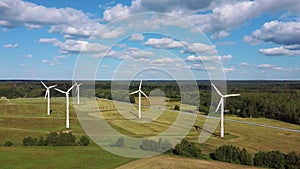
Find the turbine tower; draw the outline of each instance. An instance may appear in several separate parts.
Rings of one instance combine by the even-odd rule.
[[[233,97],[240,96],[240,94],[235,94],[223,95],[216,87],[212,82],[211,84],[221,98],[220,97],[220,101],[215,112],[217,112],[221,105],[221,129],[220,129],[221,131],[220,136],[223,137],[224,137],[224,98]]]
[[[46,88],[45,99],[47,98],[47,115],[50,115],[50,89],[55,87],[58,85],[54,85],[47,87],[49,86],[46,86],[41,80],[42,85]]]
[[[76,88],[75,92],[77,93],[77,105],[81,104],[80,103],[80,89],[79,88],[82,84],[83,83],[77,84],[76,80],[75,82]]]
[[[138,93],[139,95],[138,112],[139,112],[138,117],[140,120],[141,116],[141,94],[143,94],[147,99],[148,97],[141,89],[142,83],[142,79],[140,82],[139,89],[138,90],[133,92],[128,95],[130,95]]]
[[[57,91],[62,93],[66,95],[66,128],[69,128],[69,93],[76,85],[75,83],[73,86],[66,91],[63,91],[59,89],[55,88],[56,91],[57,89]]]

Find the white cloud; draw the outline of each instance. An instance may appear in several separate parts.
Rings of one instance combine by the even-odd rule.
[[[32,58],[33,57],[32,54],[28,54],[24,57],[28,58]]]
[[[215,46],[211,45],[209,45],[201,43],[192,43],[194,44],[189,44],[188,47],[187,51],[191,53],[196,53],[194,52],[200,53],[215,54],[216,52],[215,48],[216,48]]]
[[[197,56],[191,55],[187,57],[186,60],[191,62],[200,61],[211,61],[213,62],[218,61],[222,61],[231,60],[232,59],[232,55],[216,56]]]
[[[54,38],[42,38],[38,41],[41,43],[52,43],[56,46],[59,46],[61,43],[58,39]]]
[[[114,7],[107,9],[103,12],[103,17],[104,21],[110,22],[111,21],[117,18],[128,16],[130,11],[129,12],[129,7],[127,6],[122,5],[124,4],[118,4],[114,6]]]
[[[232,65],[231,67],[225,68],[223,68],[223,70],[225,73],[229,73],[235,71],[235,69]]]
[[[81,40],[77,40],[69,39],[63,42],[62,42],[55,38],[42,38],[38,41],[41,43],[51,43],[55,46],[61,47],[60,48],[60,52],[64,54],[75,53],[81,53],[79,52],[86,53],[102,53],[109,49],[109,46],[104,45],[95,43],[90,43],[86,41]]]
[[[144,36],[142,35],[143,34],[138,33],[131,35],[131,36],[129,40],[134,41],[143,41],[144,40]]]
[[[300,69],[298,68],[285,68],[278,66],[270,64],[262,64],[258,65],[258,68],[261,69],[266,69],[280,71],[300,71]]]
[[[155,38],[151,38],[147,40],[144,44],[145,45],[151,46],[155,48],[161,48],[166,49],[179,48],[184,47],[184,44],[183,43],[170,38],[160,38],[162,39]]]
[[[151,51],[147,51],[137,48],[129,47],[124,50],[118,51],[111,51],[105,56],[113,57],[121,60],[132,59],[130,60],[142,59],[146,59],[154,56],[154,53],[150,52]],[[104,56],[104,55],[105,54],[101,55]]]
[[[250,35],[252,36],[245,36],[243,41],[247,42],[251,44],[256,44],[262,41],[267,42],[271,42],[277,44],[286,45],[290,45],[299,44],[300,46],[300,22],[296,22],[294,21],[290,22],[274,21],[269,21],[271,22],[266,22],[262,27],[262,28],[256,30]]]
[[[250,64],[245,62],[243,62],[238,65],[241,67],[245,67],[246,68],[250,67]]]
[[[229,33],[226,31],[222,30],[218,32],[217,32],[210,36],[210,38],[215,39],[219,39],[229,36]]]
[[[59,64],[60,64],[56,59],[52,60],[43,59],[42,62],[43,63],[50,65],[48,66],[53,66]]]
[[[201,30],[206,33],[212,33],[211,38],[223,38],[229,35],[230,30],[246,24],[251,19],[259,17],[264,13],[271,12],[288,11],[291,13],[300,13],[300,3],[295,2],[295,0],[265,0],[243,1],[234,0],[224,1],[206,1],[190,0],[186,1],[168,0],[159,1],[147,0],[133,0],[130,6],[118,4],[104,11],[104,21],[110,21],[120,17],[128,16],[129,14],[153,11],[166,13],[186,19],[195,25]],[[165,24],[167,24],[166,20]]]
[[[65,8],[59,8],[47,7],[35,4],[30,2],[18,0],[1,0],[2,5],[0,7],[0,26],[8,28],[23,26],[29,29],[39,29],[43,26],[50,26],[49,33],[60,33],[64,34],[66,38],[75,38],[82,37],[87,38],[96,33],[98,29],[103,26],[97,20],[91,19],[89,15],[79,10],[74,9],[69,7]]]
[[[64,59],[66,57],[62,55],[60,55],[53,58],[56,59]]]
[[[18,44],[6,44],[1,47],[5,48],[14,48],[18,47]]]
[[[105,51],[109,49],[109,47],[108,46],[95,43],[90,43],[86,41],[78,40],[66,40],[65,43],[64,41],[60,47],[61,49],[61,53],[81,53],[79,52],[86,53],[100,53]]]
[[[106,39],[117,38],[121,36],[126,31],[122,28],[115,28],[113,29],[108,29],[110,30],[105,29],[101,29],[101,32],[97,32],[97,35],[101,37],[102,38]]]
[[[289,45],[285,46],[275,47],[273,48],[259,49],[259,52],[265,55],[276,56],[281,55],[296,56],[296,55],[300,56],[300,45]]]

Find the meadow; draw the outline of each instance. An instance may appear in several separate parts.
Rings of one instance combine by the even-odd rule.
[[[0,146],[0,164],[1,168],[114,168],[118,167],[125,168],[137,168],[148,165],[154,161],[157,161],[156,167],[159,168],[170,165],[173,160],[175,167],[188,168],[184,163],[191,163],[191,166],[208,166],[216,168],[220,166],[228,166],[228,168],[238,168],[241,166],[232,164],[213,161],[190,159],[166,155],[138,160],[118,156],[110,153],[104,150],[92,142],[89,146],[85,147],[78,146],[68,147],[26,147],[22,146],[22,141],[24,137],[31,136],[38,137],[45,136],[52,131],[61,131],[65,130],[65,98],[55,97],[51,99],[51,108],[52,112],[51,116],[47,116],[46,111],[46,100],[43,98],[24,98],[10,99],[11,104],[0,99],[0,144],[4,144],[5,141],[12,141],[14,146],[8,147]],[[231,144],[245,148],[252,154],[258,151],[278,150],[286,153],[292,151],[300,152],[299,148],[300,137],[299,133],[292,132],[254,126],[225,121],[225,138],[219,138],[219,127],[208,141],[201,145],[202,152],[207,155],[216,148],[224,144]],[[135,137],[148,137],[164,131],[173,124],[178,115],[176,111],[171,110],[177,102],[171,102],[165,103],[167,108],[158,115],[154,114],[160,109],[152,109],[148,107],[143,107],[143,111],[150,112],[154,121],[150,121],[140,124],[133,120],[128,120],[118,113],[112,101],[104,99],[96,99],[100,109],[103,113],[104,118],[108,121],[111,126],[123,134]],[[274,120],[263,118],[241,118],[233,116],[225,116],[228,118],[254,122],[288,128],[300,129],[300,126]],[[71,100],[70,113],[71,120],[70,121],[71,130],[78,138],[85,134],[77,118],[72,102]],[[187,136],[189,140],[197,142],[200,132],[192,128]],[[137,114],[136,105],[132,105],[119,103],[125,109],[131,106],[132,112],[127,114],[134,119]],[[195,125],[202,126],[205,120],[204,116],[198,116]],[[158,162],[156,158],[165,159]],[[147,101],[143,100],[144,105],[147,105]],[[155,105],[159,107],[163,105]],[[143,116],[148,116],[143,113]]]

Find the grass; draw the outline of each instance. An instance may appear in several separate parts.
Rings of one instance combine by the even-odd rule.
[[[251,154],[255,154],[258,151],[264,151],[277,150],[286,153],[293,151],[300,153],[299,145],[300,137],[299,133],[295,133],[293,132],[267,128],[233,122],[225,121],[225,138],[219,138],[219,126],[217,126],[216,130],[210,138],[205,143],[201,145],[203,153],[208,154],[223,144],[233,144],[247,149]],[[104,105],[112,111],[106,111],[106,109],[102,109],[104,116],[113,127],[124,134],[129,134],[122,131],[128,131],[130,136],[133,135],[144,137],[155,135],[164,131],[173,124],[178,114],[173,111],[165,111],[156,119],[153,122],[140,124],[133,121],[127,120],[120,114],[116,110],[110,101],[99,99],[98,101],[99,105]],[[249,118],[247,119],[230,116],[224,117],[238,120],[258,123],[294,129],[300,129],[300,126],[275,120],[263,118]],[[191,141],[198,142],[198,139],[200,132],[192,128],[187,136]],[[205,117],[198,116],[195,124],[202,127],[206,119]]]
[[[138,160],[121,157],[110,153],[102,149],[92,142],[90,146],[84,147],[23,147],[22,142],[23,138],[29,136],[38,137],[45,136],[52,131],[61,131],[65,129],[65,98],[51,98],[51,108],[52,112],[51,116],[47,116],[46,111],[46,100],[43,98],[24,99],[10,99],[11,104],[1,104],[0,109],[0,144],[4,144],[5,141],[12,141],[14,146],[10,147],[0,146],[0,164],[1,168],[114,168],[130,162],[122,168],[138,168],[142,165],[144,169],[151,164],[157,168],[161,167],[170,168],[189,168],[189,166],[208,168],[240,168],[241,166],[224,163],[183,158],[171,156],[161,156]],[[300,152],[299,146],[300,138],[300,134],[291,132],[225,121],[225,131],[226,135],[223,139],[219,137],[219,126],[212,136],[205,143],[200,145],[202,152],[207,155],[216,148],[224,144],[231,144],[246,148],[252,154],[260,151],[278,150],[286,153],[292,151]],[[147,137],[152,136],[167,130],[175,121],[179,114],[174,111],[157,109],[152,109],[143,107],[142,117],[143,123],[136,122],[137,116],[137,106],[121,103],[119,109],[124,113],[120,115],[111,100],[97,99],[100,109],[103,113],[104,118],[108,121],[113,128],[126,135],[134,137]],[[255,119],[251,118],[246,119],[230,116],[225,116],[228,118],[276,126],[296,129],[300,129],[300,126],[274,120],[262,118]],[[70,107],[70,125],[73,132],[78,138],[86,133],[81,127],[72,104]],[[197,143],[200,132],[192,128],[186,138]],[[195,124],[199,126],[203,125],[205,121],[205,117],[197,117]],[[177,103],[168,102],[165,106],[169,109],[173,108]],[[87,111],[96,112],[93,108],[86,107]],[[193,109],[185,104],[182,109]],[[175,126],[180,128],[181,124]],[[159,107],[163,105],[155,105]],[[143,103],[147,104],[145,100]]]
[[[99,169],[114,168],[126,163],[132,161],[132,159],[120,157],[109,153],[95,146],[79,147],[81,146],[75,147],[14,147],[1,147],[0,160],[0,165],[2,169],[12,169],[10,168],[19,169],[29,168],[33,169],[46,168],[50,169],[55,168],[83,168],[87,169],[89,168],[93,169],[95,168]]]

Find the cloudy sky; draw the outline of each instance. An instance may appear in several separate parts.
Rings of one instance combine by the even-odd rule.
[[[0,70],[0,79],[72,79],[75,66],[79,57],[88,57],[92,58],[85,63],[86,72],[90,64],[99,64],[96,74],[96,79],[111,79],[133,71],[143,71],[131,67],[141,67],[145,63],[154,69],[139,74],[146,79],[168,79],[164,74],[155,72],[155,67],[159,69],[169,67],[174,72],[181,72],[183,76],[187,77],[182,70],[189,69],[197,79],[206,79],[205,70],[214,70],[213,62],[222,62],[222,69],[220,73],[224,72],[229,80],[239,80],[243,79],[256,80],[260,79],[269,80],[287,79],[300,80],[300,0],[218,0],[214,1],[186,0],[167,0],[155,1],[151,0],[115,1],[103,0],[99,1],[49,0],[45,1],[35,0],[0,0],[0,54],[1,59]],[[131,21],[123,28],[121,24],[107,29],[107,25],[131,16],[135,14],[145,12],[157,12],[167,14],[174,17],[156,19],[147,23],[142,20]],[[203,34],[199,41],[189,41],[193,37],[177,38],[185,32],[173,32],[175,26],[194,32],[184,24],[179,24],[181,19],[193,26]],[[134,29],[139,26],[140,33],[124,34],[125,30]],[[168,29],[169,32],[160,34],[149,32],[151,26],[151,31],[157,32]],[[112,45],[106,42],[122,39]],[[130,68],[120,64],[131,63]],[[143,26],[147,31],[141,32]],[[95,42],[95,35],[99,39]],[[178,37],[172,36],[177,33]],[[116,75],[118,71],[122,74]]]

